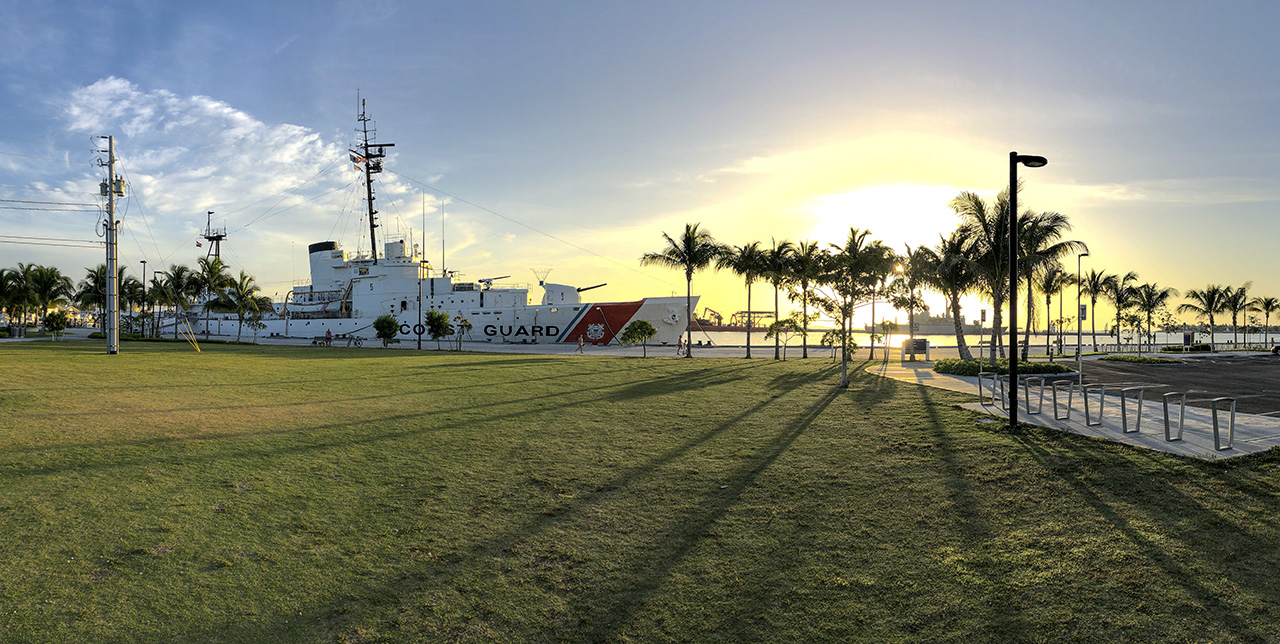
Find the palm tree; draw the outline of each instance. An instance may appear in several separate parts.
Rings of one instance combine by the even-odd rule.
[[[914,341],[915,324],[914,319],[916,312],[927,312],[928,308],[917,289],[920,282],[924,281],[931,268],[929,253],[926,247],[917,247],[914,251],[910,245],[905,245],[906,253],[901,256],[901,264],[897,267],[900,271],[899,278],[895,285],[899,292],[892,300],[895,308],[907,310],[909,318],[908,325],[908,335]]]
[[[1000,332],[1002,321],[1002,308],[1007,297],[1008,277],[1008,222],[1009,202],[1007,189],[997,195],[994,202],[987,202],[975,193],[963,192],[952,200],[949,205],[961,219],[957,230],[970,250],[970,257],[978,277],[978,290],[993,302],[993,317],[995,348],[1003,358],[1004,349]]]
[[[0,308],[9,318],[12,323],[24,295],[22,288],[21,275],[17,270],[0,268]]]
[[[162,287],[168,305],[174,310],[174,338],[178,338],[177,313],[179,309],[186,310],[191,307],[191,298],[199,292],[198,274],[193,273],[187,266],[175,264],[170,266],[169,270],[161,273]]]
[[[1046,311],[1046,352],[1053,361],[1053,352],[1050,348],[1050,337],[1051,301],[1054,295],[1058,295],[1068,286],[1074,283],[1074,276],[1063,270],[1060,263],[1055,262],[1044,266],[1038,273],[1036,286],[1045,297]],[[1062,324],[1061,304],[1062,297],[1060,300],[1059,331]]]
[[[1280,299],[1273,297],[1254,297],[1250,304],[1252,311],[1261,312],[1265,314],[1264,327],[1264,346],[1269,342],[1269,318],[1272,313],[1280,309]]]
[[[661,251],[644,254],[640,261],[643,266],[655,265],[684,270],[687,284],[686,307],[687,311],[686,328],[687,335],[686,356],[692,358],[691,343],[691,322],[693,318],[691,295],[691,285],[693,274],[698,270],[705,269],[726,252],[726,246],[715,241],[708,231],[699,229],[699,224],[687,224],[684,233],[679,240],[674,239],[664,232],[663,237],[669,245]]]
[[[205,318],[205,336],[209,336],[209,316],[210,310],[207,304],[212,301],[221,290],[228,287],[234,281],[227,271],[227,266],[219,257],[207,258],[198,258],[197,274],[199,285],[199,290],[206,295]]]
[[[923,248],[918,251],[918,261],[923,263],[921,275],[926,283],[942,292],[947,299],[952,316],[959,355],[962,360],[973,360],[972,355],[966,343],[964,335],[964,325],[959,302],[961,296],[975,288],[980,279],[968,254],[969,249],[964,238],[959,231],[955,231],[948,237],[941,237],[938,246],[933,249]]]
[[[1145,315],[1147,333],[1147,337],[1153,341],[1154,337],[1152,329],[1153,323],[1153,317],[1156,312],[1166,306],[1170,299],[1179,294],[1176,289],[1169,287],[1161,287],[1154,283],[1149,283],[1136,287],[1134,297],[1134,302],[1137,309]],[[1139,343],[1139,355],[1141,355],[1141,337]]]
[[[1082,295],[1087,295],[1090,299],[1090,311],[1091,333],[1094,352],[1098,351],[1096,332],[1096,305],[1099,297],[1104,295],[1111,287],[1110,283],[1118,280],[1117,276],[1100,271],[1092,269],[1081,277],[1080,289]]]
[[[1087,252],[1087,245],[1077,240],[1061,240],[1062,236],[1072,228],[1065,215],[1054,212],[1035,213],[1028,211],[1018,216],[1020,254],[1019,263],[1020,279],[1027,283],[1027,339],[1022,348],[1022,359],[1026,360],[1029,354],[1030,336],[1034,314],[1032,291],[1033,278],[1037,272],[1060,261],[1062,257],[1079,252]]]
[[[1208,318],[1211,348],[1214,343],[1215,314],[1223,312],[1226,307],[1226,297],[1230,287],[1219,285],[1208,285],[1202,290],[1190,289],[1185,296],[1190,301],[1180,305],[1177,309],[1179,313],[1190,313]]]
[[[833,244],[828,245],[833,252],[828,261],[828,268],[822,280],[836,295],[831,299],[836,302],[831,308],[837,312],[841,321],[842,336],[841,340],[842,362],[840,387],[848,388],[848,364],[849,360],[848,341],[853,329],[853,311],[858,300],[870,296],[874,306],[875,286],[877,279],[877,266],[886,252],[893,253],[878,240],[867,243],[871,231],[851,227],[844,246]]]
[[[1225,312],[1231,312],[1233,340],[1233,345],[1237,344],[1237,327],[1239,314],[1248,310],[1249,306],[1249,302],[1247,292],[1253,282],[1247,282],[1237,289],[1226,287]]]
[[[1108,298],[1116,309],[1116,324],[1114,328],[1118,347],[1120,340],[1120,336],[1122,321],[1122,315],[1125,309],[1129,307],[1134,294],[1133,282],[1137,280],[1138,273],[1131,271],[1121,276],[1117,276],[1106,284],[1103,290],[1103,295]]]
[[[829,255],[826,250],[821,248],[817,242],[801,241],[795,246],[795,252],[791,255],[790,270],[792,282],[800,286],[799,294],[802,301],[802,358],[807,359],[807,342],[809,318],[807,310],[811,293],[810,287],[820,279],[826,268],[826,259]]]
[[[67,304],[74,291],[72,282],[55,267],[51,266],[34,266],[31,271],[29,279],[29,286],[31,303],[40,309],[41,321],[47,316],[50,306],[57,306]]]
[[[209,304],[209,308],[222,312],[236,313],[239,323],[236,341],[240,342],[243,324],[246,316],[250,314],[271,310],[272,302],[269,297],[257,295],[260,290],[252,276],[240,271],[238,278],[233,279],[229,285],[221,290],[218,294]]]
[[[764,251],[765,263],[764,275],[775,288],[775,322],[780,321],[779,294],[781,286],[786,283],[789,276],[790,255],[795,251],[795,245],[788,241],[778,242],[772,239],[772,247]],[[775,360],[779,360],[781,356],[780,349],[780,338],[775,334]]]
[[[763,277],[765,268],[765,258],[759,242],[752,242],[749,244],[732,248],[717,260],[717,268],[727,268],[744,279],[746,285],[747,299],[746,358],[751,359],[751,329],[753,321],[751,314],[751,287],[754,282]]]

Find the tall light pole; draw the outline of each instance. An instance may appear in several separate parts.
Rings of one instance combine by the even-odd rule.
[[[1076,349],[1077,357],[1077,371],[1079,375],[1079,384],[1083,385],[1082,364],[1082,329],[1083,313],[1081,305],[1081,261],[1083,257],[1089,256],[1088,252],[1078,253],[1077,282],[1077,345]]]
[[[147,285],[146,278],[146,268],[147,260],[144,259],[140,261],[142,268],[142,294],[143,298],[142,307],[144,311],[148,313],[148,316],[144,317],[142,332],[142,337],[146,338],[146,331],[149,315],[149,308],[146,295],[146,289]]]
[[[1009,304],[1010,311],[1009,342],[1010,351],[1009,362],[1009,417],[1010,427],[1016,427],[1018,423],[1017,393],[1018,387],[1017,310],[1018,257],[1019,251],[1017,222],[1017,192],[1018,188],[1017,167],[1019,163],[1031,168],[1038,168],[1047,165],[1046,157],[1030,155],[1020,155],[1015,151],[1011,151],[1009,158],[1009,170],[1010,174],[1009,193]]]

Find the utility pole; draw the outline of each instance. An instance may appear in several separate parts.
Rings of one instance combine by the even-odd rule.
[[[119,222],[115,218],[115,200],[117,196],[124,197],[124,182],[114,174],[115,157],[113,136],[107,136],[108,144],[108,177],[100,185],[100,194],[107,197],[107,217],[105,227],[106,251],[106,273],[105,277],[106,287],[106,337],[108,354],[115,355],[119,353],[119,318],[120,314],[118,270],[117,237],[117,226]]]
[[[374,208],[374,196],[372,184],[372,175],[383,172],[381,159],[386,156],[385,148],[394,146],[394,143],[372,143],[371,136],[376,137],[376,129],[371,133],[368,125],[371,119],[366,115],[365,102],[361,99],[358,119],[361,123],[362,139],[359,151],[349,150],[351,154],[351,160],[358,166],[362,163],[366,181],[367,205],[371,239],[372,261],[376,266],[378,254],[376,240],[376,229],[378,225],[375,218],[377,212]]]

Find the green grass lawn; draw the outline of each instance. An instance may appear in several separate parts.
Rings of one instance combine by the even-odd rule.
[[[98,342],[0,344],[0,641],[27,642],[811,642],[815,641],[1010,642],[1274,642],[1280,638],[1280,458],[1274,453],[1217,466],[1064,434],[1027,429],[1010,432],[954,405],[972,398],[855,373],[850,390],[837,390],[838,370],[827,360],[627,359],[218,345],[198,354],[184,345],[125,343],[119,356],[106,356]]]

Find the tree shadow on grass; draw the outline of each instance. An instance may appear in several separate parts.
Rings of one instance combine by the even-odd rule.
[[[1059,442],[1055,445],[1075,458],[1070,459],[1098,472],[1099,476],[1068,475],[1068,468],[1061,467],[1062,459],[1045,448],[1041,441],[1025,437],[1014,438],[1047,472],[1066,486],[1163,572],[1165,579],[1181,588],[1226,631],[1246,641],[1274,641],[1275,634],[1262,635],[1214,590],[1200,581],[1204,574],[1193,569],[1182,556],[1172,553],[1149,535],[1150,529],[1137,526],[1129,513],[1117,509],[1108,498],[1124,499],[1124,503],[1145,513],[1151,524],[1162,528],[1162,535],[1182,541],[1184,549],[1201,554],[1196,563],[1212,569],[1235,588],[1243,588],[1258,599],[1274,602],[1274,551],[1263,544],[1275,541],[1275,535],[1254,533],[1182,492],[1165,480],[1128,473],[1137,468],[1124,454],[1070,439]],[[1264,569],[1234,568],[1223,565],[1251,551],[1272,561]],[[1188,521],[1196,524],[1191,532],[1172,527]],[[1218,464],[1197,464],[1202,473],[1217,468]],[[1271,494],[1270,503],[1276,510],[1276,498]],[[1127,474],[1116,477],[1118,471]]]
[[[962,536],[961,543],[972,545],[972,560],[986,562],[990,554],[983,548],[995,535],[984,515],[977,497],[981,492],[975,488],[975,482],[966,472],[960,456],[961,451],[954,441],[954,429],[946,425],[938,411],[939,403],[934,401],[935,393],[928,386],[912,385],[919,391],[926,423],[921,428],[931,438],[943,469],[943,481],[948,489],[954,515],[952,525]],[[984,584],[990,591],[989,610],[981,616],[986,623],[984,632],[994,635],[1001,641],[1026,641],[1029,635],[1027,626],[1005,580],[990,573],[991,565],[982,565],[973,569],[984,578]]]
[[[727,488],[709,496],[703,506],[670,524],[666,532],[655,539],[655,548],[645,551],[643,560],[630,563],[630,571],[615,586],[593,596],[582,598],[575,612],[582,615],[580,635],[585,641],[611,641],[617,639],[632,617],[700,543],[706,536],[710,527],[722,518],[740,499],[746,489],[804,433],[841,392],[829,391],[811,404],[795,422],[784,427],[751,458],[745,461],[724,478]]]

